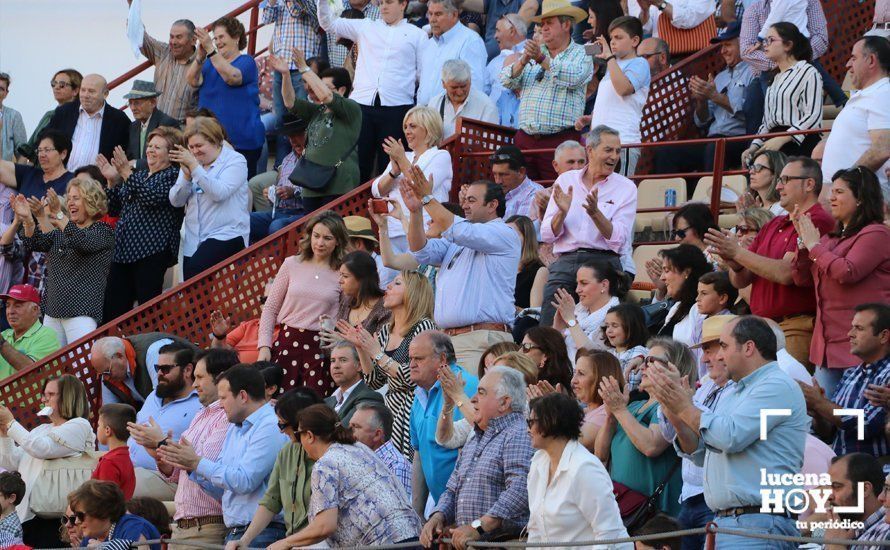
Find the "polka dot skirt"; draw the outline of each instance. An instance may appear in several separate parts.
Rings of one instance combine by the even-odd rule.
[[[332,394],[336,386],[330,376],[327,364],[327,356],[320,346],[319,332],[286,326],[282,326],[272,347],[272,361],[285,369],[284,386],[285,391],[295,387],[305,386],[314,390],[322,397],[326,397]]]

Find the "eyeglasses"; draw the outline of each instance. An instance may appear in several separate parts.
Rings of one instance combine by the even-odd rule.
[[[540,347],[532,343],[522,343],[520,346],[521,350],[525,353],[527,353],[531,351],[531,350],[540,349]]]
[[[57,151],[57,149],[53,148],[39,148],[35,151],[39,154],[49,154],[49,153]]]
[[[73,87],[71,82],[52,80],[50,84],[52,88],[58,88]]]
[[[672,230],[671,235],[672,239],[679,239],[681,240],[685,238],[689,229],[688,226],[687,228],[683,228]]]
[[[648,59],[657,55],[659,55],[663,52],[655,52],[651,53],[639,54],[639,57],[644,57],[642,58]]]
[[[526,419],[527,426],[530,428],[536,423],[537,423],[538,420],[539,419],[530,417]]]
[[[753,164],[749,167],[749,172],[752,173],[758,173],[764,170],[767,170],[771,171],[770,167],[762,164],[757,163]]]
[[[644,361],[646,365],[659,363],[667,365],[668,359],[663,357],[653,356],[647,356]]]
[[[746,226],[738,225],[734,227],[736,235],[742,235],[742,236],[757,232],[757,230],[753,228]]]
[[[169,374],[173,369],[179,366],[174,364],[166,364],[164,365],[155,365],[155,368],[158,373],[165,375]]]
[[[782,39],[770,36],[768,37],[767,37],[763,40],[763,44],[768,46],[775,42],[782,41],[780,40]]]
[[[77,520],[77,516],[75,515],[71,515],[73,516],[64,516],[60,518],[61,524],[64,525],[75,525]]]
[[[789,181],[794,180],[804,180],[809,179],[809,176],[781,176],[777,179],[784,185],[787,185]]]

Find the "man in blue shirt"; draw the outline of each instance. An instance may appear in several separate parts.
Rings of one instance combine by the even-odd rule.
[[[792,536],[798,536],[795,520],[789,511],[761,494],[765,490],[773,497],[801,487],[778,480],[789,479],[801,471],[806,438],[810,425],[805,402],[796,382],[779,368],[776,362],[776,338],[768,324],[758,317],[746,316],[727,322],[719,336],[720,348],[715,359],[725,363],[736,390],[721,399],[712,412],[699,410],[693,403],[690,393],[681,386],[678,376],[657,365],[649,365],[644,374],[645,389],[657,399],[669,421],[679,431],[676,445],[687,454],[682,455],[704,467],[704,492],[706,504],[716,513],[717,527]],[[789,548],[797,548],[793,543],[753,539],[723,534],[717,537],[717,548]],[[773,414],[763,414],[766,409],[779,409]],[[772,513],[761,513],[762,506],[770,509]]]
[[[410,435],[412,447],[415,451],[413,500],[416,512],[423,518],[427,499],[426,487],[433,501],[437,502],[443,492],[457,460],[458,450],[445,448],[437,443],[435,434],[439,417],[444,414],[453,415],[454,422],[461,419],[460,405],[450,402],[443,407],[444,393],[438,378],[439,369],[449,369],[464,380],[464,393],[469,397],[476,393],[478,379],[457,364],[453,346],[449,337],[439,331],[424,331],[417,335],[409,344],[410,380],[417,386],[410,416]]]
[[[157,452],[166,463],[191,472],[190,478],[201,486],[204,491],[215,498],[221,499],[224,522],[229,531],[226,537],[226,542],[239,540],[247,529],[266,490],[268,479],[279,451],[288,440],[278,427],[273,407],[265,401],[265,383],[259,371],[248,367],[233,367],[220,375],[217,383],[218,397],[230,423],[219,459],[214,461],[200,457],[188,441],[182,438],[179,442],[170,441]],[[264,548],[285,537],[285,526],[280,515],[253,539],[252,546]]]
[[[164,433],[172,433],[173,439],[178,439],[188,427],[195,415],[202,408],[197,393],[193,390],[194,348],[178,341],[161,346],[156,364],[147,366],[157,373],[157,386],[147,397],[136,418],[138,424],[148,424],[152,418]],[[133,496],[142,497],[148,496],[164,501],[172,500],[175,494],[176,486],[167,482],[159,472],[155,460],[131,437],[128,441],[129,452],[136,474],[136,488]]]
[[[453,0],[429,0],[427,13],[432,34],[421,55],[421,71],[417,93],[417,105],[426,105],[435,96],[443,92],[442,77],[442,67],[445,62],[452,59],[464,60],[471,68],[471,79],[473,86],[481,92],[485,93],[487,76],[486,69],[487,57],[484,43],[479,35],[459,22],[459,10]]]
[[[521,240],[517,231],[503,221],[506,200],[503,187],[483,179],[467,185],[462,202],[465,218],[456,217],[431,195],[432,185],[419,167],[415,167],[400,188],[404,202],[410,213],[407,235],[409,247],[420,264],[440,266],[436,281],[435,321],[452,339],[458,362],[475,374],[481,354],[494,343],[513,340],[510,327],[515,316],[514,291],[521,250]],[[424,232],[422,212],[424,208],[436,225],[444,230],[441,238],[427,239]]]

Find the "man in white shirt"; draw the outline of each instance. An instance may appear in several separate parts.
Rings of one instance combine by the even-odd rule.
[[[543,189],[541,185],[528,178],[525,158],[520,149],[514,145],[506,145],[499,148],[490,158],[491,172],[493,181],[504,188],[506,202],[506,210],[504,218],[508,219],[515,215],[528,216],[534,201],[535,193]]]
[[[362,372],[358,353],[354,345],[346,341],[336,343],[330,353],[330,371],[332,379],[338,386],[334,393],[323,401],[337,413],[345,427],[348,425],[359,403],[372,402],[383,404],[383,399],[381,395],[367,386],[362,379]]]
[[[885,203],[890,203],[890,186],[886,171],[890,166],[890,89],[890,44],[887,39],[877,36],[866,36],[855,43],[847,66],[853,85],[858,91],[854,92],[835,120],[830,133],[817,147],[824,147],[822,168],[825,184],[820,195],[820,202],[827,206],[831,190],[831,178],[837,171],[861,165],[876,173],[884,195]]]
[[[487,93],[498,109],[499,113],[500,125],[516,128],[518,123],[519,98],[515,92],[504,88],[500,81],[500,74],[509,58],[512,64],[513,56],[522,55],[527,34],[527,23],[518,14],[510,13],[502,17],[496,24],[495,38],[499,48],[499,54],[490,61],[487,66],[488,88]]]
[[[463,117],[493,123],[497,123],[499,119],[497,108],[488,96],[483,93],[479,87],[472,87],[473,78],[470,66],[466,62],[456,59],[451,59],[444,63],[441,70],[441,82],[445,90],[429,100],[428,106],[438,112],[443,120],[443,140],[454,134],[456,125],[456,118]]]
[[[404,14],[408,0],[381,0],[379,7],[381,16],[378,20],[341,18],[333,12],[329,0],[316,0],[319,23],[324,30],[356,43],[359,51],[352,92],[349,98],[360,104],[362,111],[362,127],[358,143],[360,181],[366,181],[376,174],[382,173],[389,159],[381,146],[387,136],[405,140],[402,128],[404,116],[414,104],[414,94],[421,70],[421,55],[428,39],[423,31],[406,20]]]
[[[459,10],[454,0],[430,0],[427,4],[427,14],[432,35],[425,45],[421,59],[421,70],[419,87],[417,91],[417,105],[428,104],[432,98],[442,92],[442,83],[439,76],[445,62],[456,59],[466,61],[472,73],[472,79],[476,84],[480,91],[487,91],[486,78],[486,62],[488,57],[484,43],[480,35],[459,22]]]

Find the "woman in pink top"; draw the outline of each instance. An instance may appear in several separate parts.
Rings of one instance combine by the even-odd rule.
[[[331,395],[335,387],[326,365],[319,334],[321,327],[320,318],[323,314],[332,317],[336,315],[340,298],[339,269],[346,252],[348,236],[342,217],[331,211],[323,211],[310,220],[300,241],[300,254],[285,259],[276,277],[260,318],[258,345],[258,360],[272,360],[285,370],[284,391],[297,386],[307,386],[323,396]],[[272,337],[276,325],[281,325],[277,338]]]
[[[577,353],[574,373],[571,382],[571,387],[575,395],[585,407],[584,421],[581,432],[581,443],[593,453],[595,438],[600,428],[605,424],[607,412],[598,391],[601,380],[610,376],[614,377],[623,392],[624,378],[620,364],[616,357],[607,351],[582,348]]]
[[[809,217],[796,210],[792,214],[792,219],[800,237],[801,246],[793,265],[793,281],[798,286],[815,286],[817,309],[809,360],[818,366],[841,370],[859,364],[860,360],[851,354],[848,335],[856,305],[868,302],[890,303],[890,231],[883,223],[883,198],[876,175],[866,167],[859,167],[834,173],[830,199],[831,214],[838,222],[836,230],[821,237]]]

